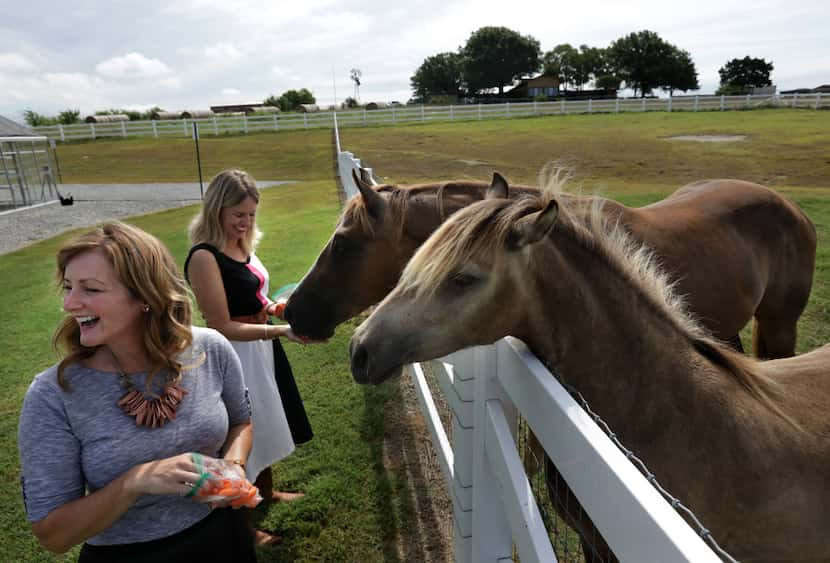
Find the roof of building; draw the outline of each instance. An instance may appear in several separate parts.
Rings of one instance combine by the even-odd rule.
[[[36,136],[36,133],[28,127],[17,123],[1,115],[0,116],[0,137],[21,136]]]

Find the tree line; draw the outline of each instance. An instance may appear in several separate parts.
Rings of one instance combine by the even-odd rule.
[[[667,42],[656,33],[648,30],[633,32],[614,41],[606,49],[582,45],[577,48],[568,43],[556,45],[552,50],[543,53],[538,40],[505,27],[487,26],[474,31],[465,44],[455,52],[444,52],[426,58],[410,79],[415,102],[424,102],[437,97],[470,97],[486,95],[504,95],[504,88],[540,73],[558,78],[563,89],[581,90],[591,82],[596,88],[618,90],[624,86],[643,98],[658,88],[670,93],[699,89],[698,74],[690,53]],[[721,82],[717,94],[745,94],[752,86],[768,86],[773,65],[761,59],[747,57],[728,61],[719,71]]]

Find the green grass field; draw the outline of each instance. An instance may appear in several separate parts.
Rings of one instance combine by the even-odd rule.
[[[827,245],[830,224],[830,111],[767,110],[747,112],[560,116],[529,119],[342,130],[342,147],[355,153],[386,182],[407,182],[461,178],[488,180],[495,169],[512,181],[534,183],[543,164],[556,159],[573,166],[578,183],[635,206],[655,201],[686,182],[709,177],[735,177],[767,184],[792,197],[811,217],[819,230],[819,253],[812,297],[800,325],[798,351],[806,351],[830,340],[830,256]],[[262,561],[401,561],[396,543],[412,531],[413,496],[402,475],[383,467],[384,411],[401,398],[398,382],[368,388],[353,384],[348,371],[347,343],[354,324],[343,325],[327,346],[286,346],[316,431],[316,438],[276,468],[278,485],[307,492],[306,500],[260,512],[264,525],[287,536],[279,549],[260,553]],[[202,139],[201,146],[205,179],[226,167],[245,168],[260,180],[299,180],[294,184],[264,190],[259,220],[266,235],[258,253],[271,272],[273,288],[300,279],[331,232],[340,209],[333,178],[332,132],[311,131]],[[0,561],[50,561],[55,559],[38,547],[25,520],[20,497],[16,431],[21,400],[33,375],[57,360],[50,347],[50,336],[60,316],[60,296],[52,283],[55,251],[68,233],[0,257],[4,291],[0,295],[0,312],[5,348],[0,360],[0,467],[5,501],[0,506]],[[63,183],[105,183],[197,180],[194,147],[191,141],[133,139],[65,144],[58,147]],[[133,223],[162,238],[181,264],[188,246],[184,230],[195,209],[191,207],[131,219]],[[663,140],[681,134],[744,134],[748,139],[739,143],[698,143]]]

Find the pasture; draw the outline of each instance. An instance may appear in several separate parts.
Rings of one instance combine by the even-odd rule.
[[[630,205],[641,205],[661,198],[683,183],[704,178],[733,177],[758,182],[780,190],[798,203],[815,223],[819,233],[817,266],[811,299],[799,326],[798,350],[803,352],[830,341],[830,252],[827,248],[830,220],[830,111],[766,110],[750,112],[592,115],[343,130],[341,144],[373,167],[381,181],[401,183],[456,178],[487,180],[496,169],[512,182],[534,183],[541,166],[554,159],[574,167],[577,182],[588,192],[597,189]],[[401,397],[398,381],[378,387],[361,387],[352,383],[348,367],[348,340],[355,325],[346,323],[327,346],[286,346],[318,436],[277,468],[277,484],[309,493],[302,502],[261,511],[265,525],[287,535],[284,545],[273,551],[260,553],[263,560],[397,561],[418,558],[417,499],[401,468],[384,466],[381,459],[392,429],[385,427],[384,409],[394,409]],[[261,180],[300,180],[296,184],[265,190],[259,222],[266,235],[259,254],[272,273],[272,287],[300,279],[330,234],[340,210],[334,180],[331,131],[308,131],[201,139],[204,179],[226,167],[244,168]],[[21,399],[32,376],[56,360],[48,341],[59,316],[60,298],[51,281],[55,251],[64,235],[0,257],[4,291],[0,299],[5,351],[0,360],[0,407],[5,414],[0,423],[0,449],[5,501],[0,509],[0,557],[5,560],[47,561],[53,559],[37,547],[25,521],[19,494],[16,431]],[[196,178],[194,146],[189,140],[132,139],[64,144],[57,149],[64,183],[191,181]],[[188,245],[184,230],[195,209],[191,207],[147,216],[130,221],[162,238],[181,263]],[[744,141],[733,143],[702,143],[665,140],[675,135],[747,135]]]

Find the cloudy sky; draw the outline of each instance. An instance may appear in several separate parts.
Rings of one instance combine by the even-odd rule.
[[[233,0],[77,0],[0,0],[0,114],[20,121],[24,108],[51,115],[65,108],[80,108],[82,115],[112,107],[144,109],[157,105],[168,110],[205,109],[214,104],[259,102],[269,95],[305,87],[312,91],[322,106],[355,94],[348,71],[359,67],[363,75],[359,94],[362,101],[405,101],[411,97],[410,77],[426,57],[462,47],[473,31],[484,26],[505,26],[540,40],[543,53],[561,43],[604,47],[625,34],[646,29],[657,32],[663,39],[691,53],[699,74],[700,94],[712,94],[719,84],[717,70],[730,59],[749,55],[774,62],[773,81],[782,90],[830,83],[830,12],[828,0],[686,0],[595,0],[588,2],[509,0],[422,0],[418,2],[311,0],[292,2]]]

